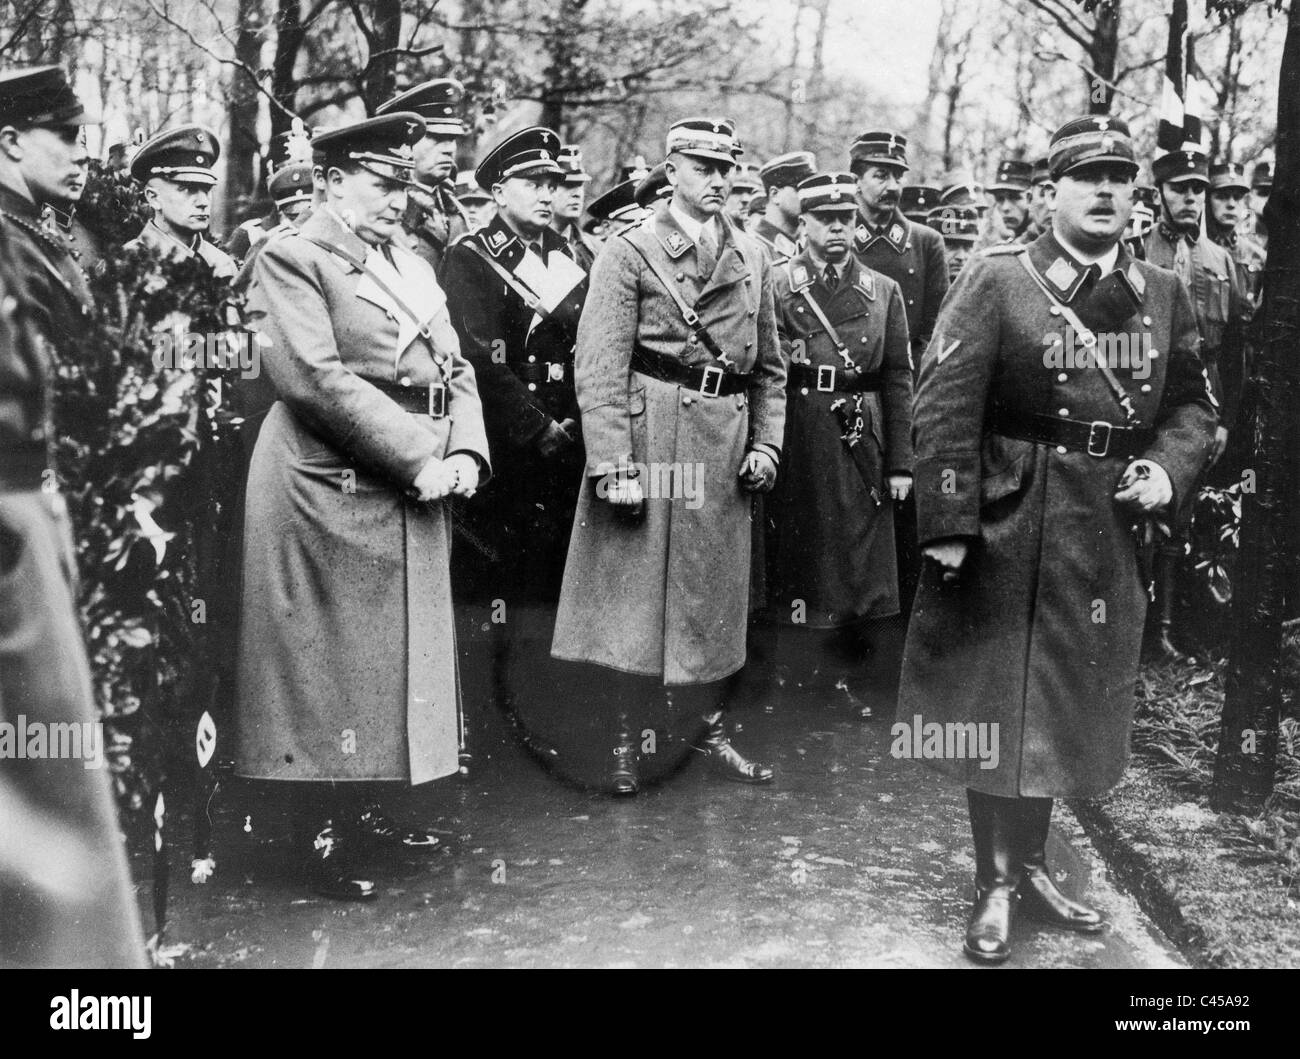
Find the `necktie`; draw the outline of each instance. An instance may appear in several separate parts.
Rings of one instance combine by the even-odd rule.
[[[833,288],[837,285],[839,277],[836,269],[833,264],[828,264],[825,269],[824,276],[825,283],[829,288]]]
[[[1184,287],[1190,292],[1192,286],[1192,274],[1190,249],[1187,241],[1181,237],[1175,239],[1173,270],[1179,278]]]
[[[697,246],[697,265],[700,277],[706,280],[712,275],[717,263],[717,244],[712,223],[706,223],[701,230]]]

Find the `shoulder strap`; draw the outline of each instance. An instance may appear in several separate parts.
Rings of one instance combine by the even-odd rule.
[[[521,298],[525,306],[544,320],[550,315],[542,304],[539,296],[523,281],[485,253],[472,236],[466,236],[461,243],[489,266],[505,284]]]
[[[842,353],[847,348],[837,331],[827,317],[817,301],[812,295],[809,287],[803,287],[799,292],[823,328],[830,337],[837,351]]]
[[[645,262],[675,303],[681,315],[691,332],[710,354],[725,365],[734,363],[718,345],[693,308],[685,301],[676,285],[664,271],[643,249],[630,239],[624,239]]]
[[[305,234],[303,238],[342,259],[368,276],[414,323],[422,337],[431,341],[433,337],[428,326],[403,299],[392,290],[373,270],[366,266],[364,262],[341,247]]]
[[[1022,248],[1016,255],[1022,266],[1052,303],[1057,306],[1063,317],[1073,328],[1078,339],[1091,354],[1089,360],[1102,374],[1114,398],[1124,413],[1127,423],[1135,424],[1138,418],[1131,398],[1110,367],[1098,353],[1096,334],[1084,324],[1072,308],[1060,300],[1039,275],[1030,260],[1027,249]]]

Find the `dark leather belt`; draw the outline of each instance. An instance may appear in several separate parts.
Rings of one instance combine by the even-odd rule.
[[[746,392],[752,383],[753,374],[728,371],[716,364],[702,367],[690,367],[670,358],[637,350],[631,357],[631,366],[634,370],[663,381],[675,383],[696,390],[707,398]]]
[[[396,402],[407,412],[429,416],[435,419],[443,419],[448,415],[449,393],[448,387],[444,384],[404,386],[398,383],[383,382],[374,380],[367,380]]]
[[[791,386],[805,387],[822,392],[856,392],[879,391],[882,387],[883,377],[881,372],[867,372],[831,365],[791,364],[788,380]]]
[[[562,383],[567,379],[572,381],[572,364],[568,362],[517,363],[511,366],[516,376],[524,382],[533,384]]]
[[[988,426],[991,431],[1012,438],[1061,447],[1099,458],[1112,454],[1137,455],[1154,441],[1154,431],[1148,428],[1132,428],[1120,426],[1102,420],[1084,421],[1036,413],[1013,414],[995,411]]]
[[[10,446],[8,436],[0,439],[0,449],[0,492],[28,492],[41,489],[46,482],[46,472],[51,466],[49,454],[45,446],[20,443]]]

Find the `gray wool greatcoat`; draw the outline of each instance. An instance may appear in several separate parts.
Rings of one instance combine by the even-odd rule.
[[[265,243],[254,261],[248,297],[250,324],[266,338],[261,362],[279,397],[262,426],[252,458],[247,490],[238,704],[238,775],[255,778],[293,780],[407,780],[416,784],[456,772],[458,688],[449,578],[450,528],[446,503],[418,504],[405,492],[428,459],[465,451],[478,457],[486,481],[488,450],[472,368],[463,358],[433,271],[412,253],[393,247],[394,259],[420,300],[405,299],[428,322],[429,338],[422,336],[363,273],[308,239],[319,238],[364,261],[369,248],[328,209],[318,208],[300,231]],[[440,378],[439,361],[446,366],[450,416],[439,420],[405,410],[371,381],[427,386]]]
[[[786,374],[777,338],[771,269],[760,245],[725,220],[716,266],[705,280],[698,275],[695,247],[661,201],[651,218],[610,240],[596,261],[577,339],[574,373],[588,458],[565,570],[552,655],[661,678],[666,685],[705,684],[735,673],[744,663],[751,566],[751,495],[741,490],[738,471],[748,448],[762,443],[778,452],[783,438]],[[656,379],[631,368],[634,348],[700,366],[714,359],[692,336],[678,308],[632,244],[650,254],[697,312],[736,370],[755,375],[747,392],[711,398],[680,384]],[[601,477],[623,461],[641,463],[646,502],[644,520],[632,524],[619,518],[597,493]]]
[[[1136,676],[1147,602],[1132,527],[1138,517],[1111,500],[1131,458],[1147,458],[1166,470],[1174,487],[1174,507],[1182,507],[1204,464],[1217,419],[1190,302],[1174,274],[1121,252],[1116,269],[1090,286],[1050,231],[1028,247],[995,247],[969,261],[946,300],[921,364],[913,417],[919,542],[964,537],[971,547],[958,585],[944,585],[932,563],[923,568],[907,635],[897,720],[909,724],[998,723],[998,767],[983,769],[974,754],[927,761],[970,788],[1005,797],[1099,796],[1119,781],[1127,762]],[[1139,452],[1118,443],[1103,456],[995,434],[988,427],[994,414],[1040,414],[1123,425],[1124,417],[1096,367],[1063,364],[1051,355],[1056,337],[1066,335],[1062,318],[1016,257],[1025,252],[1062,300],[1097,334],[1149,336],[1150,357],[1115,369],[1144,426],[1154,428],[1154,440]]]

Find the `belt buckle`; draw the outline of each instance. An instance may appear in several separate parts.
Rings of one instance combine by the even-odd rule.
[[[447,398],[448,388],[441,384],[434,384],[428,387],[428,414],[431,418],[438,419],[447,418]]]
[[[1092,421],[1090,426],[1086,450],[1088,455],[1099,458],[1104,457],[1108,454],[1113,428],[1112,424],[1106,421]],[[1105,434],[1099,450],[1094,447],[1098,428],[1105,428]]]
[[[834,365],[822,365],[817,367],[817,374],[816,389],[820,392],[834,392],[835,384],[836,369]]]
[[[698,391],[705,397],[716,397],[720,396],[724,373],[723,369],[715,365],[709,365],[703,368],[703,376]]]

